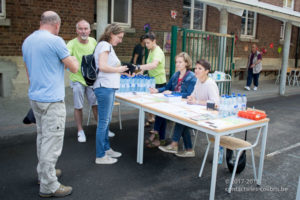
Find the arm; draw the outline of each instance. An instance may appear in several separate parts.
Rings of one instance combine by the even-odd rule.
[[[28,71],[26,64],[27,63],[24,63],[26,71],[27,79],[28,79],[28,83],[30,86],[30,81]]]
[[[101,72],[110,73],[121,73],[126,71],[127,70],[128,70],[127,66],[123,66],[115,67],[110,66],[107,64],[108,60],[109,51],[105,51],[103,52],[99,55],[98,62],[99,69]]]
[[[136,64],[138,56],[140,56],[138,54],[134,54],[133,63],[134,64]]]
[[[145,65],[140,65],[140,69],[144,71],[146,70],[150,70],[156,68],[158,66],[159,62],[158,60],[154,60],[152,63],[144,64]]]
[[[64,62],[65,68],[67,68],[73,73],[77,73],[79,67],[79,63],[75,57],[73,56],[69,56],[63,59],[62,60],[63,64]]]

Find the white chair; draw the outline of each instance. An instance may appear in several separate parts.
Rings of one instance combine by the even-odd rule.
[[[260,136],[261,132],[261,128],[260,128],[257,135],[255,142],[252,145],[250,142],[246,141],[245,140],[230,136],[221,136],[220,139],[220,146],[224,147],[224,153],[226,148],[235,151],[237,151],[236,158],[229,187],[227,192],[231,194],[231,191],[236,172],[238,163],[241,153],[245,150],[251,150],[252,158],[253,171],[254,175],[254,179],[257,181],[256,171],[254,155],[253,149],[257,146]],[[211,143],[214,142],[214,137],[211,138],[210,139],[206,133],[208,144],[203,160],[201,168],[199,173],[199,177],[203,176],[202,175],[206,160],[209,150]]]
[[[120,130],[122,130],[122,125],[121,114],[121,110],[120,103],[118,102],[114,102],[114,106],[118,106],[118,113]],[[90,118],[92,107],[90,107],[88,115],[87,126],[89,125]]]
[[[292,86],[295,86],[296,83],[298,87],[299,85],[299,80],[297,79],[300,79],[300,69],[294,69],[292,70],[291,70],[289,78],[289,83],[290,87],[292,82]]]

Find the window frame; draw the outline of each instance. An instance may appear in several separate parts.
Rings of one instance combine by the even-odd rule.
[[[283,8],[291,9],[294,10],[294,6],[295,2],[296,1],[292,0],[291,7],[288,7],[287,4],[288,0],[283,0]]]
[[[0,12],[0,19],[5,19],[6,17],[6,1],[4,0],[0,0],[1,2],[0,1],[2,8],[2,12]]]
[[[131,27],[131,21],[132,19],[131,20],[132,14],[131,14],[132,12],[132,0],[128,0],[128,23],[115,22],[114,19],[114,1],[116,0],[111,0],[111,11],[110,22],[113,23],[118,23],[120,25],[124,27]]]
[[[251,35],[245,34],[240,33],[242,34],[240,34],[241,38],[254,39],[255,39],[256,35],[257,23],[257,13],[255,12],[252,13],[254,13],[254,20],[253,27],[254,25],[253,30],[253,34]],[[246,32],[247,34],[248,24],[248,12],[253,12],[252,11],[245,10],[247,13],[245,17],[245,28],[244,32]],[[243,19],[243,16],[242,17]],[[242,26],[242,23],[241,24]]]
[[[194,30],[201,30],[199,29],[194,29],[194,10],[198,8],[195,8],[195,0],[191,0],[191,5],[190,7],[188,6],[183,6],[183,8],[188,8],[192,9],[191,10],[190,22],[189,29]],[[202,24],[202,28],[201,31],[205,31],[206,22],[207,6],[205,3],[201,2],[203,5],[203,14],[202,18],[203,18]]]

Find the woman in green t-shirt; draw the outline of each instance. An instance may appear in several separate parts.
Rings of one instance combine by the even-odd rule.
[[[156,43],[156,38],[154,33],[153,32],[149,32],[144,36],[144,40],[146,47],[149,51],[149,52],[146,64],[142,65],[137,65],[138,70],[144,71],[147,70],[150,77],[154,77],[155,79],[156,84],[156,88],[160,88],[165,86],[166,84],[165,60],[165,56],[163,51],[162,50]],[[155,126],[162,130],[165,129],[166,123],[167,122],[163,123],[156,123]],[[149,122],[153,121],[154,116],[151,115],[147,117]],[[165,134],[160,134],[160,140],[164,140],[165,138]],[[154,120],[157,121],[166,121],[164,120]],[[155,138],[150,138],[151,141]],[[161,117],[157,117],[155,118],[159,118]]]

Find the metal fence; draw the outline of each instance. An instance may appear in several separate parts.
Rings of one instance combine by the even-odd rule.
[[[180,51],[187,52],[191,57],[194,65],[197,60],[204,59],[211,63],[211,72],[220,71],[230,75],[230,78],[234,67],[233,61],[234,47],[234,36],[232,35],[216,33],[185,29],[183,28],[179,28],[176,26],[172,26],[171,39],[171,45],[170,68],[170,78],[175,71],[175,57]],[[231,89],[231,81],[222,82],[221,81],[217,83],[220,90],[220,94],[229,94]]]

